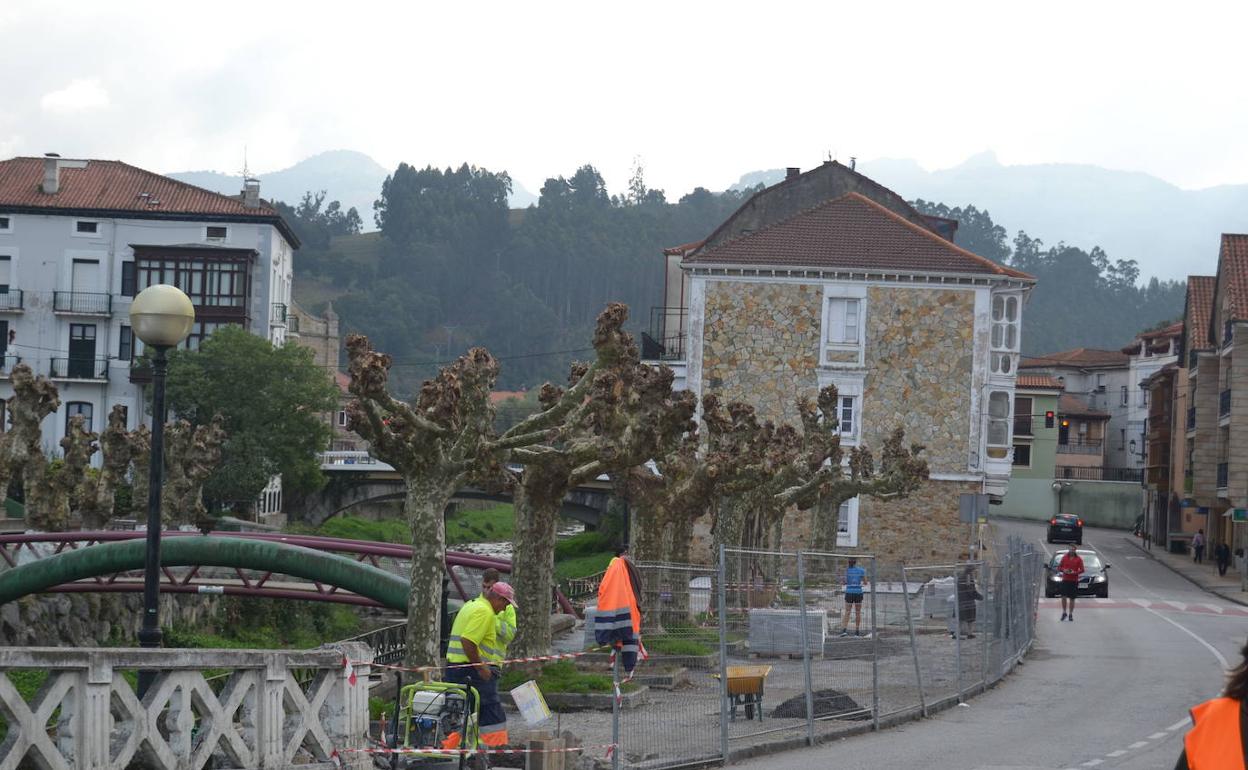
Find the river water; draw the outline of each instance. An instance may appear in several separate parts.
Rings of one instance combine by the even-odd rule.
[[[511,560],[513,552],[513,544],[510,540],[501,542],[477,542],[448,546],[448,550],[453,550]],[[584,531],[584,525],[579,522],[561,522],[557,532],[557,537],[561,539],[573,536]]]

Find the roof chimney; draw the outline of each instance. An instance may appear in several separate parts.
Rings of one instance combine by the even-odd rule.
[[[259,208],[260,204],[259,192],[260,188],[260,184],[259,180],[253,177],[247,177],[244,179],[243,200],[244,207],[252,209]]]
[[[44,177],[41,189],[44,194],[56,194],[59,190],[59,161],[60,155],[57,153],[46,153],[44,160]]]
[[[788,167],[786,170],[786,175],[785,177],[786,181],[795,178],[800,175],[801,172],[799,167]]]

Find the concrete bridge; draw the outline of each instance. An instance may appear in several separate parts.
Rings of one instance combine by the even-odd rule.
[[[304,498],[301,506],[289,511],[292,517],[317,527],[328,519],[364,504],[404,500],[405,488],[402,479],[392,466],[370,457],[366,451],[323,452],[321,468],[331,480],[322,491]],[[559,513],[564,516],[581,522],[591,529],[598,527],[605,512],[611,491],[609,481],[604,477],[572,490],[566,497]],[[489,493],[479,489],[468,487],[457,491],[456,498],[512,502],[511,495]]]

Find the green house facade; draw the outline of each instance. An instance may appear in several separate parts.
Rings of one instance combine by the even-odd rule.
[[[1015,393],[1011,480],[1008,491],[999,506],[993,506],[993,514],[1008,517],[1041,520],[1049,518],[1058,510],[1058,493],[1053,490],[1059,429],[1058,404],[1063,388],[1062,383],[1050,376],[1022,374],[1018,376]]]

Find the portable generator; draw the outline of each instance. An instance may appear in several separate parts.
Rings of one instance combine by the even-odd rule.
[[[424,682],[405,686],[401,689],[399,721],[402,726],[402,748],[417,750],[403,755],[405,765],[414,766],[435,764],[464,766],[469,753],[478,747],[479,696],[475,689],[467,685],[441,682]],[[418,749],[436,749],[441,748],[460,748],[470,750],[456,758],[444,754],[434,753],[422,754]],[[457,743],[452,737],[459,736]]]

